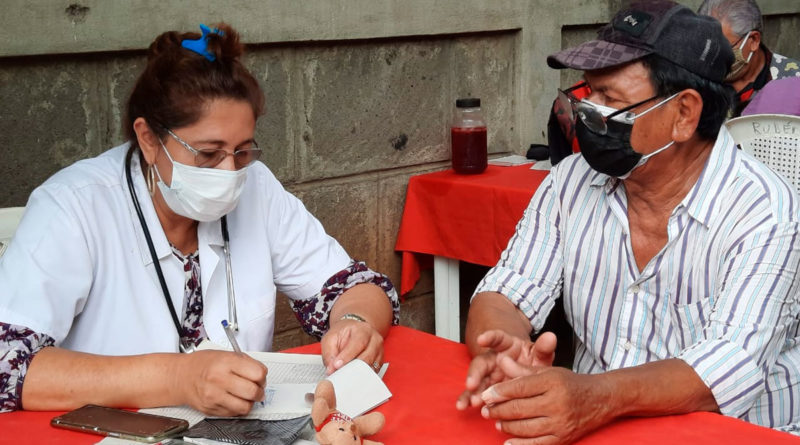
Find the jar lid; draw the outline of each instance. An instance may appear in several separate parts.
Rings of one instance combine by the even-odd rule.
[[[480,98],[461,98],[456,100],[456,107],[461,108],[475,108],[480,107]]]

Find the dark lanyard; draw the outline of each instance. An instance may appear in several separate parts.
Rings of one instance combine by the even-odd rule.
[[[183,335],[183,329],[180,323],[169,292],[152,240],[151,236],[142,212],[140,206],[134,187],[131,174],[131,161],[135,148],[131,147],[127,153],[125,162],[126,178],[131,198],[143,231],[148,247],[162,290],[165,299],[174,324],[179,336],[179,347],[182,352],[192,352],[194,348],[190,343],[185,344],[182,340]],[[221,224],[223,240],[227,242],[229,237],[228,233],[226,216],[221,217]]]

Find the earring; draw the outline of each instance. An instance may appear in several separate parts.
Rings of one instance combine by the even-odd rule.
[[[146,182],[151,198],[154,194],[155,186],[155,181],[154,166],[149,164],[148,169],[146,176]]]

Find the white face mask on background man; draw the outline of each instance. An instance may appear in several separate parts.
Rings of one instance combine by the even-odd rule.
[[[171,185],[167,186],[157,168],[153,165],[159,178],[158,187],[164,200],[170,209],[177,214],[194,220],[206,222],[217,220],[234,209],[237,205],[246,180],[247,167],[232,171],[214,168],[204,168],[186,165],[173,160],[163,143],[159,141],[173,167]]]

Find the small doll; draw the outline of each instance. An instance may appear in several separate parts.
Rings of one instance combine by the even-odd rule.
[[[343,445],[347,444],[368,445],[384,445],[381,443],[361,438],[377,433],[384,425],[385,419],[382,413],[374,412],[352,419],[336,410],[336,397],[333,386],[329,380],[322,380],[316,387],[311,413],[311,417],[316,431],[316,438],[320,445]]]

